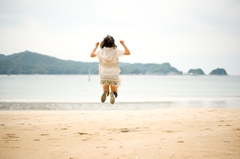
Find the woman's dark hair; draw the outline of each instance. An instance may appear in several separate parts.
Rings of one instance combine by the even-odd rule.
[[[116,44],[115,46],[115,41],[113,37],[109,35],[107,35],[101,43],[100,46],[101,48],[108,47],[112,47],[117,48]]]

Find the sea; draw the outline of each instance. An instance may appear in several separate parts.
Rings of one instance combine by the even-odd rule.
[[[105,103],[101,103],[102,87],[99,83],[100,79],[98,75],[0,75],[0,110],[137,110],[156,109],[178,107],[189,107],[220,108],[240,108],[240,76],[211,76],[169,75],[121,75],[121,85],[118,91],[118,96],[115,101],[114,105],[110,104],[110,98],[108,97]]]

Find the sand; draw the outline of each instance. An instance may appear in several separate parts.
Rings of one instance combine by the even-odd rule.
[[[204,158],[219,159],[240,159],[240,109],[210,108],[165,108],[154,110],[147,110],[85,111],[0,111],[0,159],[137,159],[200,159]]]

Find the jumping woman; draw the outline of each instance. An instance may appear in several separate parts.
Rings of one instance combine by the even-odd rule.
[[[115,44],[115,41],[113,37],[109,35],[108,34],[100,44],[100,49],[97,53],[96,51],[99,45],[99,42],[96,43],[94,48],[90,56],[93,57],[98,57],[99,59],[99,66],[100,84],[102,85],[103,89],[103,93],[101,97],[101,101],[104,103],[105,102],[107,97],[110,93],[110,103],[114,105],[115,99],[116,97],[117,99],[118,93],[118,86],[120,86],[120,81],[121,83],[119,76],[120,71],[119,66],[119,57],[123,55],[130,55],[130,53],[129,49],[125,45],[123,40],[120,40],[120,44],[123,46],[124,50],[119,50]]]

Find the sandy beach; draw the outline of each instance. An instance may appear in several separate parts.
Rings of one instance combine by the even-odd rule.
[[[153,110],[119,110],[89,111],[0,111],[0,158],[3,159],[137,159],[179,159],[200,159],[204,158],[219,159],[240,159],[240,109],[208,108],[164,108]]]

